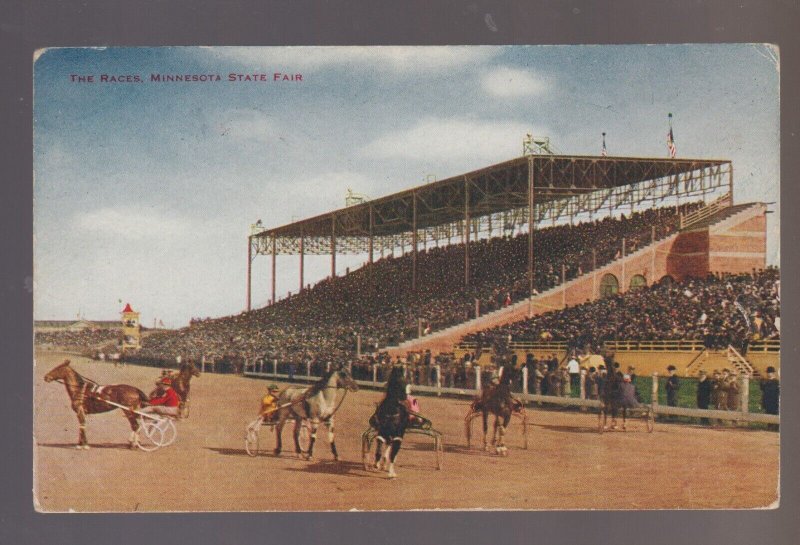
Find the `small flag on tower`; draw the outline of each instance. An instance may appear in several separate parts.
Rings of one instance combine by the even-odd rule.
[[[676,158],[676,147],[674,142],[674,138],[671,120],[672,120],[672,114],[670,113],[668,114],[669,122],[669,131],[667,135],[667,144],[670,158]]]
[[[607,155],[607,150],[606,146],[605,137],[606,133],[604,131],[602,134],[603,137],[602,142],[601,157],[606,157]]]

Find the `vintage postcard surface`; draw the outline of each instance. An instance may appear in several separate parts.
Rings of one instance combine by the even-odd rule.
[[[36,509],[44,512],[409,510],[414,509],[702,509],[765,508],[778,506],[780,353],[779,51],[768,44],[729,45],[504,47],[64,48],[40,50],[34,60],[34,233],[35,237],[34,494]]]

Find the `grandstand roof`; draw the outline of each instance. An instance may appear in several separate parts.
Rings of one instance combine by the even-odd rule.
[[[455,223],[464,220],[467,207],[470,219],[528,207],[529,174],[533,177],[535,207],[540,210],[546,207],[553,209],[555,202],[577,197],[593,195],[602,206],[611,191],[641,195],[647,188],[645,182],[659,181],[669,184],[721,175],[721,166],[731,164],[727,159],[681,159],[548,155],[529,155],[362,203],[252,234],[259,254],[271,254],[274,236],[277,254],[298,253],[298,240],[303,239],[305,253],[330,254],[331,240],[335,236],[337,253],[356,253],[365,251],[365,241],[371,237],[393,237],[412,231],[414,226],[419,230]],[[635,197],[625,195],[630,203],[636,202]]]

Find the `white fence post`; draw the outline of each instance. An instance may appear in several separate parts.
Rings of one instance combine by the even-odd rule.
[[[658,404],[658,385],[659,387],[658,378],[658,373],[654,371],[652,378],[651,402],[651,405],[654,409]]]
[[[377,368],[378,370],[377,364],[373,364],[372,367],[372,380],[373,384],[376,384],[377,382]]]
[[[263,368],[264,362],[263,358],[260,358],[258,361],[258,366],[259,370],[258,372],[263,374]]]
[[[204,374],[205,372],[205,357],[204,353],[201,357],[201,369]]]
[[[523,366],[522,370],[523,392],[526,396],[527,396],[529,392],[528,383],[529,374],[529,370],[527,366]]]
[[[587,373],[585,369],[581,369],[579,378],[580,386],[580,399],[585,400],[586,398],[586,373]],[[587,407],[583,405],[580,409],[581,413],[587,411]]]
[[[276,378],[277,376],[277,369],[278,361],[279,360],[275,359],[273,361],[273,374]]]
[[[743,375],[742,379],[739,410],[745,414],[749,413],[749,375]],[[743,421],[738,424],[745,426],[747,425],[746,421]]]
[[[441,396],[441,389],[442,385],[441,374],[441,365],[437,364],[436,366],[435,364],[436,374],[436,380],[437,396]]]
[[[482,388],[481,383],[482,378],[481,375],[481,369],[480,365],[475,365],[474,367],[476,378],[475,382],[476,388],[479,392]]]
[[[311,376],[311,362],[312,361],[308,360],[306,362],[306,376],[309,377]]]
[[[329,372],[330,370],[331,363],[329,360],[326,364],[326,372]]]

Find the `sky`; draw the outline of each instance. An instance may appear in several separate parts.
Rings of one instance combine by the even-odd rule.
[[[127,302],[141,312],[144,326],[161,319],[167,327],[185,327],[191,317],[218,317],[242,312],[246,304],[247,234],[258,218],[269,228],[342,207],[347,188],[374,198],[419,185],[430,175],[442,179],[520,156],[525,133],[547,137],[564,154],[599,155],[604,131],[609,155],[666,157],[667,114],[671,112],[678,157],[732,159],[736,202],[773,202],[768,220],[768,264],[779,264],[779,52],[761,44],[667,46],[515,46],[499,47],[71,48],[42,50],[34,65],[34,318],[114,320]],[[253,307],[265,306],[270,294],[270,257],[260,256],[253,263]],[[297,289],[297,257],[278,256],[277,291],[280,297]],[[331,273],[329,257],[306,256],[305,279],[312,283]],[[152,75],[220,75],[220,81],[152,82]],[[337,272],[363,264],[364,256],[337,257]],[[265,81],[229,81],[229,74],[263,74]],[[299,79],[274,81],[274,73],[303,76]]]

